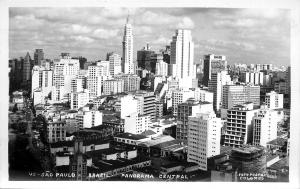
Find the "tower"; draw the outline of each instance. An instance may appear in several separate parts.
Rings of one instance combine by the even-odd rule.
[[[129,22],[129,15],[128,15],[124,29],[124,33],[122,45],[123,45],[122,64],[122,72],[126,74],[134,74],[133,54],[133,41],[132,26]]]

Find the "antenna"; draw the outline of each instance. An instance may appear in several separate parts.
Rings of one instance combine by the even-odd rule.
[[[129,13],[129,9],[128,11],[128,16],[127,14],[126,24],[130,23],[129,22],[129,18],[130,14]]]

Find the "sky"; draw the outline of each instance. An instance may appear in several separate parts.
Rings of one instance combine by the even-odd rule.
[[[68,52],[73,56],[84,56],[90,61],[105,59],[107,53],[113,51],[122,55],[122,39],[127,16],[129,14],[130,22],[133,26],[134,46],[134,59],[136,59],[136,51],[141,49],[148,43],[155,50],[164,49],[171,41],[176,29],[190,29],[195,46],[194,53],[194,60],[196,64],[204,54],[210,54],[225,55],[229,64],[241,63],[250,64],[259,64],[290,65],[290,11],[283,9],[248,9],[214,8],[126,8],[119,7],[75,8],[52,8],[10,7],[9,12],[9,58],[19,58],[29,52],[32,58],[35,49],[40,48],[44,49],[45,57],[51,59],[58,58],[61,52]]]

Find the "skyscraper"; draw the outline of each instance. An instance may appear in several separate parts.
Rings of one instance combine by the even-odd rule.
[[[203,84],[206,86],[208,86],[208,82],[211,78],[211,74],[214,73],[216,73],[222,71],[227,70],[227,63],[226,58],[227,57],[218,55],[210,54],[204,56],[204,65],[203,70],[204,74],[203,79]]]
[[[41,60],[45,59],[44,58],[44,54],[43,49],[36,49],[34,55],[34,65],[41,65]]]
[[[30,81],[31,77],[31,71],[32,67],[31,62],[32,60],[29,53],[27,51],[27,53],[24,59],[23,65],[23,69],[22,72],[23,70],[22,76],[23,74],[23,82],[25,82]]]
[[[122,72],[126,74],[134,74],[133,54],[133,41],[132,26],[129,22],[129,15],[127,18],[127,21],[125,25],[124,30],[123,43],[122,41],[123,46],[122,65]]]
[[[192,31],[188,30],[178,29],[180,30],[176,30],[175,36],[173,36],[171,44],[171,55],[170,57],[171,69],[169,74],[173,76],[173,77],[177,77],[181,79],[191,78],[195,78],[196,76],[196,70],[194,62],[194,44],[192,40],[191,32]]]

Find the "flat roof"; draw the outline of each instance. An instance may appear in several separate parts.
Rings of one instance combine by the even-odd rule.
[[[129,139],[134,140],[139,140],[147,138],[148,137],[138,134],[124,133],[123,133],[121,134],[120,134],[114,137]]]

